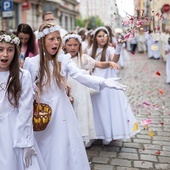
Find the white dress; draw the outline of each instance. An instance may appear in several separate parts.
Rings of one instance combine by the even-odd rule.
[[[134,135],[139,131],[138,128],[138,124],[129,104],[124,92],[120,90],[108,89],[104,89],[99,93],[91,96],[92,100],[93,110],[94,116],[94,120],[96,131],[96,135],[98,139],[104,139],[108,142],[118,139],[127,139]],[[106,69],[95,68],[93,75],[99,76],[104,78],[117,77],[117,71],[113,69],[108,68]],[[111,50],[107,47],[106,56],[106,61],[110,61],[109,57],[110,55]],[[97,50],[97,54],[99,54],[102,50],[102,48],[98,48]],[[100,55],[95,59],[99,61],[100,61],[101,55]],[[89,54],[91,53],[89,49]]]
[[[45,87],[43,89],[44,93],[41,94],[40,99],[41,103],[46,103],[50,105],[52,109],[52,116],[50,121],[47,127],[44,131],[36,132],[34,133],[39,147],[45,162],[46,166],[48,170],[56,170],[54,169],[63,170],[88,170],[90,169],[88,160],[86,152],[83,141],[76,118],[75,113],[71,104],[66,94],[65,88],[63,86],[60,90],[54,78],[51,79],[51,84],[49,88]],[[83,74],[84,70],[78,69],[71,59],[71,55],[69,54],[64,55],[62,52],[58,57],[58,61],[61,62],[61,76],[66,76],[69,74],[73,78],[85,85],[93,88],[100,91],[100,83],[104,80],[99,77],[94,78],[94,77],[87,74]],[[33,58],[26,58],[24,65],[24,68],[29,70],[32,76],[32,78],[34,81],[36,76],[39,69],[39,60],[40,56],[38,55]],[[50,60],[49,65],[52,73],[53,68],[53,64]]]
[[[154,43],[154,37],[153,39],[152,34],[146,34],[146,40],[147,48],[147,52],[148,58],[152,58],[154,55],[154,51],[151,49],[153,49],[152,46]]]
[[[22,70],[21,76],[22,90],[21,96],[19,102],[19,107],[15,108],[9,103],[6,91],[6,85],[9,74],[9,71],[1,72],[0,73],[0,169],[5,170],[47,170],[43,166],[43,160],[37,147],[36,144],[34,145],[34,141],[32,125],[32,112],[33,114],[32,106],[28,105],[28,103],[33,103],[33,95],[31,78],[29,72],[25,70]],[[36,150],[37,154],[37,156],[32,156],[32,166],[28,166],[30,167],[26,169],[23,163],[23,148],[33,146],[33,145]]]
[[[139,54],[141,52],[146,52],[146,44],[145,41],[146,43],[146,38],[144,37],[146,37],[144,33],[142,34],[138,33],[137,38],[137,42],[138,50]]]
[[[166,55],[166,60],[167,58],[166,63],[166,83],[170,83],[170,52]],[[170,45],[168,43],[165,48],[166,51],[170,51]]]
[[[159,59],[161,56],[161,45],[160,34],[156,33],[157,34],[152,34],[152,35],[154,39],[154,43],[151,48],[155,49],[153,51],[153,58],[155,59]]]
[[[83,139],[85,142],[86,143],[90,141],[90,139],[96,139],[94,123],[93,114],[93,110],[90,93],[89,88],[83,85],[75,80],[69,76],[68,79],[68,83],[71,88],[70,92],[74,99],[73,106],[78,122]],[[95,62],[96,62],[93,58],[85,54],[83,54],[80,61],[80,57],[77,57],[77,56],[73,58],[72,59],[79,68],[87,70],[92,70],[95,66]],[[88,71],[87,72],[88,75]]]

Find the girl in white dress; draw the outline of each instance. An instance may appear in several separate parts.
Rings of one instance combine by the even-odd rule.
[[[70,92],[74,99],[73,106],[78,122],[83,139],[86,147],[90,147],[93,141],[93,139],[96,139],[94,123],[93,116],[93,111],[90,94],[89,88],[81,84],[69,76],[67,81],[70,87]],[[95,67],[102,68],[106,68],[110,67],[111,68],[120,69],[119,65],[113,62],[100,62],[95,60],[91,57],[85,54],[82,54],[82,41],[81,37],[77,34],[70,32],[63,37],[63,48],[65,52],[66,53],[70,53],[72,58],[72,59],[79,68],[87,70],[87,74],[92,71]]]
[[[169,37],[168,42],[165,47],[165,53],[167,61],[166,62],[166,83],[170,83],[170,39]]]
[[[31,77],[28,71],[19,68],[19,38],[13,34],[6,31],[0,31],[0,130],[0,169],[5,170],[26,170],[24,169],[33,170],[47,170],[43,166],[43,159],[42,159],[38,149],[34,144],[34,138],[33,133],[32,122],[33,102],[33,94]]]
[[[61,170],[89,170],[90,168],[81,134],[80,133],[76,117],[72,106],[67,96],[65,88],[66,84],[66,78],[68,74],[73,78],[83,84],[96,90],[100,90],[106,87],[120,89],[124,89],[125,87],[117,82],[114,78],[108,79],[104,79],[100,77],[96,77],[85,74],[83,70],[77,68],[73,61],[71,59],[71,54],[66,54],[61,50],[62,44],[62,40],[60,34],[60,27],[50,23],[43,23],[39,29],[38,39],[40,54],[32,58],[26,58],[24,64],[24,68],[29,70],[31,74],[33,80],[36,84],[34,84],[34,89],[40,91],[40,102],[48,104],[52,109],[52,114],[51,119],[48,125],[44,131],[34,132],[39,147],[43,157],[47,169],[50,170],[58,169]]]
[[[123,91],[119,91],[112,89],[104,89],[98,94],[91,95],[92,101],[94,117],[94,121],[96,130],[96,135],[98,139],[103,139],[103,145],[107,145],[113,140],[129,138],[138,132],[138,124],[131,109],[131,108]],[[117,44],[115,51],[108,46],[108,34],[109,34],[106,28],[104,27],[99,27],[95,30],[94,35],[94,39],[92,47],[88,52],[88,54],[92,56],[95,60],[100,61],[114,61],[118,60],[118,57],[120,54],[121,45]],[[114,70],[109,68],[105,69],[95,68],[92,74],[98,76],[106,78],[115,77],[117,77],[117,71]],[[111,57],[115,56],[116,54],[116,59]]]

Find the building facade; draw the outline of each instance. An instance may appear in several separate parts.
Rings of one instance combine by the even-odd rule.
[[[104,24],[104,25],[108,25],[114,28],[120,27],[121,23],[121,19],[118,13],[118,10],[115,4],[116,4],[116,0],[81,0],[80,3],[80,12],[82,19],[85,19],[94,16],[98,16]]]
[[[139,19],[143,19],[144,23],[143,27],[144,27],[149,30],[149,29],[153,30],[156,28],[157,31],[163,31],[167,29],[170,29],[170,4],[169,0],[153,1],[143,0],[139,0],[138,3],[139,8],[140,9],[136,10],[136,14],[138,18]],[[135,3],[137,2],[135,1],[134,1]]]
[[[2,3],[3,0],[0,1],[1,5],[0,22],[0,29],[9,29],[16,30],[18,24],[22,23],[26,23],[30,25],[34,30],[38,29],[42,22],[42,16],[43,12],[47,11],[51,11],[53,12],[56,19],[56,23],[60,25],[65,29],[69,31],[75,29],[75,21],[77,16],[79,15],[78,6],[79,3],[75,0],[9,0],[7,1],[12,1],[13,6],[12,11],[12,16],[8,17],[4,15]]]

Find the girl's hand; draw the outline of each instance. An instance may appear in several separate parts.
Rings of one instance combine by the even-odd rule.
[[[121,68],[117,63],[113,62],[109,62],[109,67],[113,69],[120,70]]]
[[[117,44],[122,44],[126,42],[126,40],[123,36],[122,38],[118,38],[117,40]]]

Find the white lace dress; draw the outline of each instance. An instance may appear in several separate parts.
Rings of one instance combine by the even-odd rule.
[[[68,83],[71,88],[70,92],[74,99],[73,107],[75,112],[83,139],[85,143],[87,143],[91,140],[89,139],[96,139],[94,123],[93,115],[93,111],[90,93],[89,88],[83,85],[75,80],[69,76],[68,79]],[[72,59],[79,68],[87,70],[91,70],[95,67],[95,63],[96,61],[91,57],[85,54],[83,54],[81,58],[76,56],[77,57],[72,58]],[[87,71],[87,74],[89,74],[89,71]]]
[[[48,170],[55,170],[56,168],[60,170],[88,170],[90,169],[82,137],[80,132],[79,127],[75,113],[71,104],[66,94],[65,87],[59,88],[54,78],[51,78],[51,83],[49,88],[44,85],[43,92],[40,97],[40,102],[46,103],[50,105],[52,109],[52,116],[50,121],[47,127],[44,131],[36,132],[34,133],[39,147],[45,162],[45,164]],[[100,91],[100,84],[104,79],[99,77],[95,77],[83,73],[84,71],[76,67],[75,63],[71,59],[71,55],[67,54],[65,55],[61,52],[58,56],[58,61],[61,62],[61,70],[60,74],[67,77],[68,74],[73,78],[85,85],[89,87],[93,88]],[[24,69],[28,69],[32,76],[32,80],[35,80],[35,78],[39,69],[39,60],[40,56],[39,55],[32,58],[26,58],[24,65]],[[49,60],[49,66],[51,70],[51,77],[52,77],[53,67],[53,63]]]

